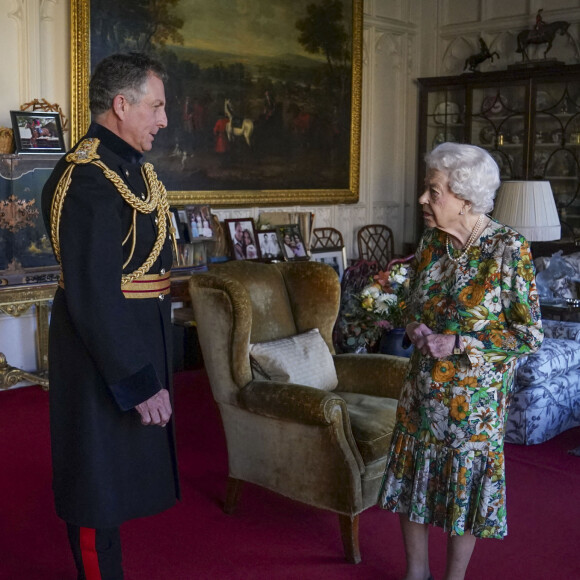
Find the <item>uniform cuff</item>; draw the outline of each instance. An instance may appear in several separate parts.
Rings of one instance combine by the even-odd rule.
[[[130,410],[139,404],[145,401],[160,391],[162,387],[156,373],[153,365],[149,364],[130,376],[116,383],[109,386],[118,406],[124,411]]]

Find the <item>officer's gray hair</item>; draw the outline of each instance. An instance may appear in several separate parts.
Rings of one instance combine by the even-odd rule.
[[[132,105],[140,101],[145,92],[145,87],[149,74],[153,74],[165,82],[167,78],[167,74],[163,65],[157,60],[142,53],[133,52],[126,54],[114,54],[103,59],[96,67],[90,80],[89,91],[90,110],[93,115],[97,116],[111,109],[114,97],[122,93]]]
[[[472,145],[452,143],[442,143],[425,156],[427,168],[437,170],[445,174],[449,181],[449,188],[460,198],[470,202],[474,213],[489,213],[493,208],[495,195],[500,183],[500,172],[497,164],[487,151],[479,147]]]

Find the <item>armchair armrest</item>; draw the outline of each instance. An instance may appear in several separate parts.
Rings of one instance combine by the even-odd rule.
[[[331,392],[306,386],[267,380],[253,380],[239,391],[240,404],[250,412],[270,417],[308,424],[329,425],[335,421],[334,417],[338,410],[343,416],[348,417],[345,400],[338,395]]]
[[[380,354],[341,354],[333,356],[338,379],[337,391],[352,392],[398,399],[406,371],[409,362],[409,358]]]

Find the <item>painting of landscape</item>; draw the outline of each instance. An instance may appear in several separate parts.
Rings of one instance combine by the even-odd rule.
[[[166,84],[168,127],[158,133],[152,151],[147,156],[170,192],[183,192],[190,202],[216,203],[216,199],[204,197],[203,192],[222,192],[217,202],[237,204],[235,193],[246,203],[251,192],[268,192],[270,201],[291,201],[304,192],[319,199],[315,192],[341,194],[344,201],[357,201],[358,191],[358,133],[360,129],[360,99],[353,99],[353,49],[360,40],[359,19],[354,17],[353,0],[136,0],[128,3],[115,0],[90,0],[90,69],[107,54],[136,50],[153,54],[164,63],[170,76]]]

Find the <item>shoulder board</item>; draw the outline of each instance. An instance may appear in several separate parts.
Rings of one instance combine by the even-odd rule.
[[[100,157],[97,153],[97,149],[100,143],[100,140],[96,138],[87,138],[80,142],[75,150],[66,156],[66,161],[70,163],[81,164],[88,164],[95,160],[100,159]]]

